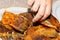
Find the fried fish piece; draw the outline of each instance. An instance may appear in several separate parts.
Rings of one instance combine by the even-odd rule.
[[[22,13],[18,14],[21,15],[28,19],[30,21],[32,21],[33,17],[31,14],[32,13],[24,12],[26,13]]]
[[[48,27],[55,28],[57,30],[58,27],[60,27],[60,23],[59,22],[54,16],[50,15],[47,19],[41,22],[40,23]]]
[[[50,17],[50,21],[52,25],[56,26],[57,29],[56,29],[59,33],[60,31],[60,23],[55,17],[51,16]]]
[[[22,15],[19,14],[14,14],[10,12],[5,12],[2,17],[2,21],[3,25],[5,25],[6,28],[11,30],[13,28],[17,30],[22,32],[26,30],[26,28],[32,25],[32,23],[31,19],[30,19],[26,16],[25,16],[26,15],[31,15],[26,13],[23,13]],[[23,14],[26,14],[24,15],[23,17]]]
[[[12,30],[9,30],[6,28],[5,27],[0,21],[0,38],[3,40],[8,40],[9,37],[8,32],[9,34],[12,33]]]
[[[32,26],[32,16],[28,13],[21,13],[19,16],[18,14],[16,19],[15,17],[15,19],[10,25],[14,27],[16,29],[23,32],[25,30],[27,29],[25,28]],[[28,18],[27,15],[30,15]],[[24,14],[25,14],[25,15],[24,16]],[[31,18],[30,19],[30,17],[31,17]]]
[[[47,34],[43,33],[44,32],[42,31],[41,30],[44,30],[42,28],[40,31],[40,28],[39,27],[39,32],[38,30],[38,27],[29,27],[27,31],[27,34],[24,38],[24,40],[52,40],[48,37],[47,36],[49,35],[45,36]],[[38,26],[40,27],[41,27],[42,26]],[[41,32],[42,32],[41,34],[40,32]]]
[[[14,30],[10,30],[6,28],[5,27],[0,21],[0,33],[9,32],[10,33]]]
[[[10,25],[16,29],[17,30],[22,31],[26,30],[27,27],[31,26],[30,21],[27,21],[29,20],[24,17],[19,15]]]
[[[57,27],[51,24],[51,23],[48,18],[47,20],[45,20],[41,22],[40,23],[45,26],[52,28],[57,29]]]
[[[4,12],[3,16],[2,17],[2,23],[6,28],[11,30],[13,28],[9,25],[12,21],[13,23],[14,18],[16,18],[14,14],[10,12]]]
[[[57,27],[60,27],[60,23],[59,22],[55,17],[51,15],[50,18],[50,20],[51,24]]]
[[[56,37],[58,34],[56,30],[52,28],[45,27],[41,25],[38,25],[40,26],[28,28],[27,33],[27,35],[32,35],[30,34],[36,35],[37,34],[42,35],[48,37]]]

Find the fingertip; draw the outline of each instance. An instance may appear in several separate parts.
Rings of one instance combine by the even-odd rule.
[[[40,18],[38,14],[33,18],[33,22],[35,22],[39,20]]]

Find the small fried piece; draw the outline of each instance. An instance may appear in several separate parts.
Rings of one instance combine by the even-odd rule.
[[[22,37],[26,34],[16,33],[18,32],[12,32],[12,35],[11,36],[13,40],[23,40],[24,38]]]
[[[28,19],[30,21],[32,21],[33,17],[32,17],[31,13],[25,12],[26,13],[22,13],[18,14],[21,15]]]
[[[41,24],[48,27],[56,29],[58,28],[50,23],[52,22],[50,22],[49,19],[42,21]]]

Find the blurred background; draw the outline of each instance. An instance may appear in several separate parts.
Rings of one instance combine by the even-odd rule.
[[[5,8],[12,7],[27,7],[28,9],[27,0],[0,0],[0,9],[4,8],[3,9]],[[52,10],[52,14],[60,21],[60,14],[59,16],[60,12],[60,0],[53,0]],[[0,14],[0,16],[1,16],[1,15]]]
[[[2,8],[13,7],[28,7],[27,4],[27,0],[0,0],[0,10]],[[57,0],[53,0],[53,2],[55,1]]]
[[[27,0],[0,0],[0,9],[3,8],[12,7],[16,6],[14,7],[28,7],[27,4]]]

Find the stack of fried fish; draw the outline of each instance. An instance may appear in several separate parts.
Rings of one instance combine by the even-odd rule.
[[[31,13],[26,12],[18,14],[16,14],[9,12],[4,12],[3,17],[2,15],[2,20],[0,22],[0,38],[3,40],[60,40],[60,34],[59,36],[60,28],[60,23],[59,22],[54,16],[50,15],[47,19],[42,21],[38,21],[35,23],[32,22],[33,16],[32,17]]]

